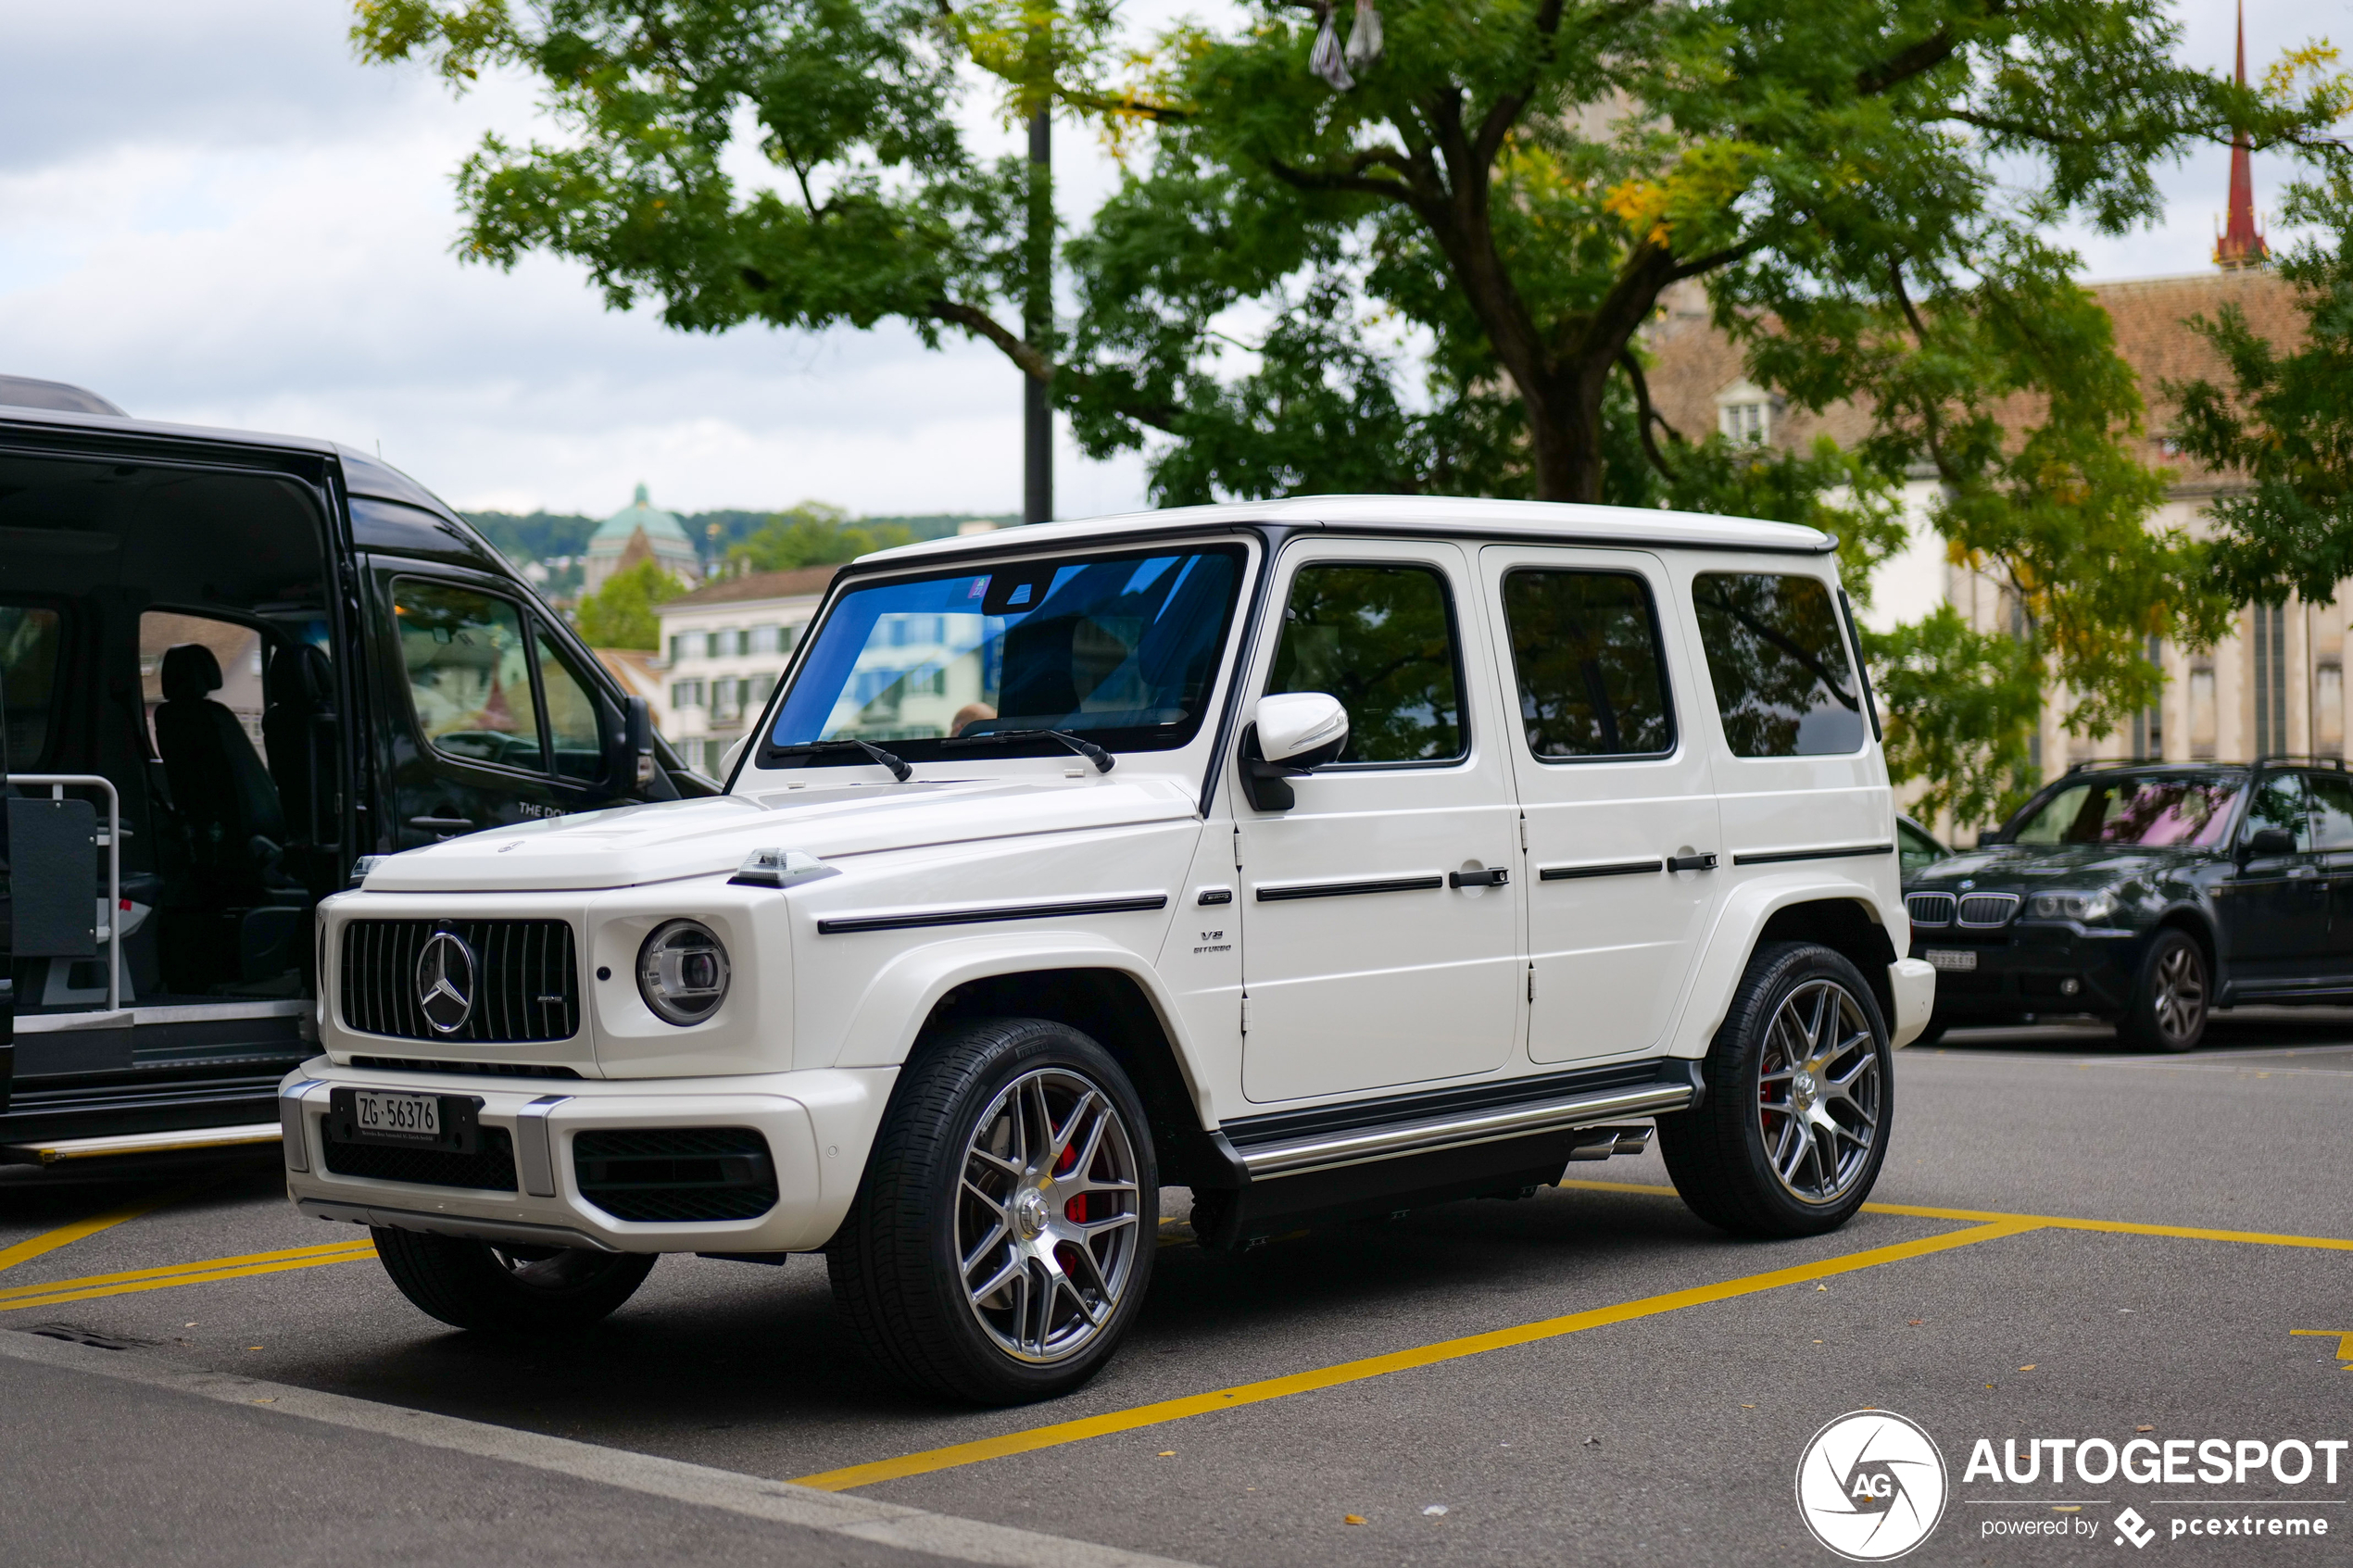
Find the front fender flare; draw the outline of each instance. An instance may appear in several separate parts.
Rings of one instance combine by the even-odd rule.
[[[1084,931],[1033,930],[977,935],[925,944],[898,955],[875,972],[852,1011],[832,1065],[846,1068],[903,1065],[933,1008],[951,990],[969,982],[1032,971],[1086,969],[1116,971],[1135,981],[1153,1009],[1190,1094],[1200,1102],[1199,1085],[1193,1082],[1189,1046],[1178,1013],[1153,967],[1141,955],[1101,935]]]

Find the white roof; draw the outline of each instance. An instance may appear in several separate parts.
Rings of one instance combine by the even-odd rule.
[[[1647,508],[1489,499],[1373,495],[1309,496],[1167,509],[1040,524],[913,544],[861,557],[858,564],[910,562],[931,557],[1075,542],[1097,543],[1126,533],[1187,527],[1260,523],[1469,535],[1552,536],[1569,543],[1821,553],[1835,547],[1833,535],[1802,525]]]

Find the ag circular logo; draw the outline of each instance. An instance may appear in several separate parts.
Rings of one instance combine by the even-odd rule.
[[[1884,1411],[1861,1411],[1843,1415],[1824,1425],[1806,1445],[1797,1468],[1795,1489],[1800,1513],[1811,1534],[1827,1549],[1850,1561],[1874,1562],[1898,1558],[1926,1539],[1940,1520],[1947,1499],[1947,1474],[1940,1451],[1923,1429],[1904,1417]]]

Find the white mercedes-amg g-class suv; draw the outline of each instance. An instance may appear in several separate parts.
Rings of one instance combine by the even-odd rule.
[[[635,806],[478,833],[370,862],[362,884],[320,907],[321,1053],[281,1089],[290,1195],[306,1213],[370,1226],[392,1280],[424,1312],[463,1327],[531,1334],[591,1323],[623,1302],[664,1251],[766,1260],[822,1249],[841,1310],[877,1361],[914,1384],[977,1401],[1021,1401],[1073,1388],[1114,1354],[1150,1282],[1164,1183],[1188,1187],[1202,1245],[1239,1248],[1281,1228],[1550,1185],[1573,1162],[1658,1144],[1689,1207],[1730,1232],[1790,1236],[1840,1225],[1872,1187],[1892,1121],[1891,1053],[1929,1020],[1934,973],[1908,951],[1890,784],[1829,536],[1797,526],[1593,507],[1341,496],[1180,510],[945,540],[871,555],[841,571],[719,797]],[[472,689],[419,692],[421,704],[500,702],[489,649]]]

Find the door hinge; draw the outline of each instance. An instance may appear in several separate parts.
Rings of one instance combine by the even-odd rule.
[[[1523,812],[1518,821],[1520,847],[1525,853],[1529,847],[1527,820]]]
[[[1242,849],[1239,823],[1232,827],[1232,842],[1233,862],[1238,873],[1242,865]]]
[[[1527,978],[1527,998],[1531,1004],[1535,997],[1534,981],[1535,977],[1532,962],[1528,966]]]
[[[1240,1031],[1244,1035],[1248,1035],[1250,1020],[1248,997],[1245,993],[1240,999]]]

